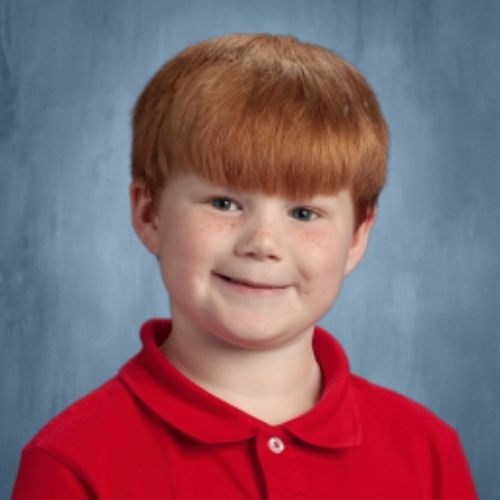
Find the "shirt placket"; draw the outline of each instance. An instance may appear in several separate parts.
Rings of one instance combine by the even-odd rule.
[[[277,427],[270,427],[259,432],[256,439],[256,450],[266,489],[267,500],[305,500],[311,497],[307,496],[303,472],[297,452],[296,445],[282,429]]]

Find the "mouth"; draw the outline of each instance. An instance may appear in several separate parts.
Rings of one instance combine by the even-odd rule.
[[[258,282],[241,278],[232,277],[218,273],[214,273],[217,277],[228,283],[247,288],[251,289],[260,290],[282,290],[288,287],[285,285],[280,285]]]

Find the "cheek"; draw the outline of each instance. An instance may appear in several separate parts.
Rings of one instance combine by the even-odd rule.
[[[332,242],[332,238],[330,235],[322,233],[318,231],[303,231],[296,237],[297,243],[300,247],[308,250],[308,252],[313,252],[319,255],[329,253],[331,252]]]
[[[308,277],[315,280],[316,286],[320,283],[321,287],[329,287],[333,285],[337,286],[337,282],[343,278],[350,247],[350,240],[344,233],[336,232],[311,232],[301,234],[295,246],[299,251],[299,257],[302,268]]]
[[[187,267],[196,266],[203,255],[203,250],[205,246],[202,232],[194,230],[183,230],[171,234],[164,242],[162,250],[162,257],[167,268],[175,268],[178,272],[182,271]]]
[[[202,220],[188,231],[185,232],[188,233],[189,242],[197,242],[202,245],[215,246],[221,245],[231,234],[235,226],[235,223],[218,221],[208,218]]]
[[[180,218],[168,226],[168,230],[163,235],[161,247],[161,254],[166,264],[175,262],[175,266],[179,269],[186,269],[186,265],[191,269],[213,258],[228,240],[231,229],[230,225],[201,218],[196,220],[190,219],[184,220]]]

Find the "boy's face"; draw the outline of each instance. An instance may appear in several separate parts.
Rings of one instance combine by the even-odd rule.
[[[169,181],[155,210],[147,192],[139,182],[132,182],[131,193],[133,222],[138,235],[149,250],[158,257],[164,282],[169,293],[174,329],[189,329],[193,334],[210,336],[231,345],[251,349],[269,349],[311,332],[313,327],[334,303],[344,278],[359,262],[364,252],[374,217],[369,217],[354,233],[354,214],[350,195],[346,190],[335,195],[319,196],[306,200],[291,200],[278,196],[271,196],[256,192],[244,192],[215,185],[196,176],[182,175]]]

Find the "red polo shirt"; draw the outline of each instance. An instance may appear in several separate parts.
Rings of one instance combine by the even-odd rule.
[[[13,500],[98,499],[102,500],[213,499],[343,499],[404,499],[469,500],[477,498],[457,433],[423,407],[394,392],[384,389],[350,373],[346,357],[340,345],[326,332],[317,327],[314,337],[314,349],[324,377],[324,391],[317,405],[306,414],[280,425],[268,425],[217,398],[194,384],[168,362],[159,347],[169,333],[171,325],[168,320],[150,320],[141,329],[142,351],[124,365],[117,376],[67,409],[45,426],[24,449],[13,496]]]

